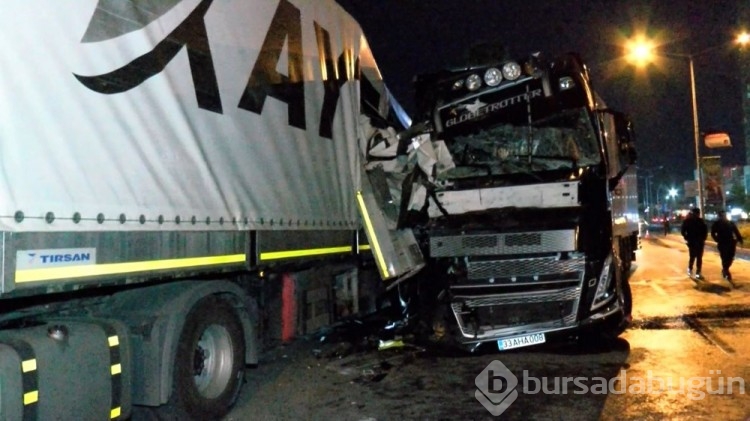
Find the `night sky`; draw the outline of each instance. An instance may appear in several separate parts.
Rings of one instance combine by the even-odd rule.
[[[629,113],[633,119],[638,137],[639,167],[647,171],[662,166],[652,173],[662,182],[682,186],[683,180],[692,179],[695,161],[688,58],[663,58],[659,64],[639,70],[623,59],[623,40],[636,34],[646,34],[662,43],[661,50],[672,54],[694,54],[699,119],[701,132],[712,130],[728,132],[733,144],[732,149],[702,149],[702,155],[722,155],[722,165],[744,165],[745,149],[742,123],[741,82],[736,61],[740,51],[731,43],[741,27],[736,17],[739,0],[644,1],[634,0],[377,0],[337,0],[362,26],[387,85],[402,105],[414,116],[411,81],[414,75],[459,63],[470,45],[481,42],[501,42],[512,54],[525,55],[538,50],[549,56],[573,50],[579,52],[588,63],[595,88],[610,107]]]

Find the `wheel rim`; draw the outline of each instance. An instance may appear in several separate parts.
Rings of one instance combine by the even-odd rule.
[[[210,325],[204,331],[196,345],[193,363],[195,384],[200,395],[206,398],[211,399],[218,397],[225,389],[231,378],[233,371],[233,346],[230,334],[227,329],[219,325]]]

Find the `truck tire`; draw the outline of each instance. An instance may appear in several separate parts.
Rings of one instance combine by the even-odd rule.
[[[186,317],[177,348],[174,365],[172,396],[167,407],[177,412],[177,418],[198,420],[219,419],[227,413],[238,397],[244,378],[244,363],[245,343],[241,323],[233,307],[226,301],[214,296],[209,296],[196,303]]]

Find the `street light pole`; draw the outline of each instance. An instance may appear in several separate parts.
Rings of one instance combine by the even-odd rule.
[[[685,54],[665,53],[660,54],[664,56],[669,57],[687,58],[689,64],[693,120],[694,141],[696,165],[696,176],[698,184],[698,200],[697,207],[703,211],[704,206],[703,177],[701,169],[700,146],[700,135],[697,105],[697,98],[694,65],[694,57],[723,46],[722,44],[704,50],[699,53],[686,55]],[[651,40],[645,39],[635,39],[627,42],[626,47],[629,50],[628,59],[639,67],[653,61],[655,44]],[[737,36],[735,43],[741,46],[749,45],[750,41],[750,33],[744,32]]]
[[[703,189],[703,180],[700,162],[700,136],[698,115],[697,106],[697,100],[695,76],[693,55],[688,56],[690,75],[692,106],[693,118],[694,140],[696,164],[696,174],[698,185],[698,200],[697,207],[702,211],[704,210]]]

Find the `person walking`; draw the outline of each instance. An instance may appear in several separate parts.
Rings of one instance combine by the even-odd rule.
[[[711,231],[712,238],[716,241],[720,256],[722,265],[722,277],[728,281],[732,281],[732,276],[729,270],[733,262],[735,256],[737,243],[742,243],[743,239],[736,225],[726,217],[726,212],[722,210],[718,212],[718,220],[712,224]]]
[[[668,216],[665,215],[664,218],[663,226],[664,228],[664,235],[667,236],[670,232],[670,224]]]
[[[704,251],[705,242],[708,235],[708,229],[707,225],[703,219],[699,208],[693,208],[688,216],[683,222],[681,228],[681,233],[687,244],[689,253],[689,262],[687,270],[688,276],[695,274],[695,279],[702,279],[702,259]],[[693,272],[694,263],[696,271]]]

